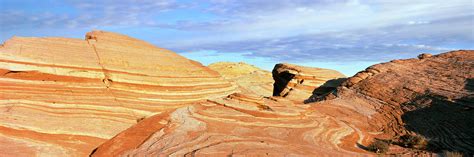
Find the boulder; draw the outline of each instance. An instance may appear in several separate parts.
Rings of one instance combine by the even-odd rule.
[[[285,64],[276,64],[272,72],[272,74],[274,81],[273,96],[280,96],[288,98],[294,100],[305,100],[311,97],[313,93],[317,94],[321,94],[329,91],[338,85],[346,77],[338,71],[328,69],[316,68],[307,67],[289,64],[283,63]],[[322,86],[322,88],[315,90],[316,88]],[[333,81],[326,82],[330,80]]]

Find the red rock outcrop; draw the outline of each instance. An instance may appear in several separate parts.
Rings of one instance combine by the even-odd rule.
[[[111,154],[115,156],[175,156],[223,156],[227,155],[266,156],[274,156],[295,155],[304,156],[313,154],[338,155],[350,155],[355,156],[362,155],[368,152],[356,148],[356,143],[346,143],[345,140],[366,141],[365,137],[355,128],[351,124],[341,121],[333,121],[334,117],[323,114],[316,110],[308,109],[312,106],[303,104],[304,98],[296,103],[286,98],[278,97],[263,97],[253,92],[238,92],[223,98],[210,99],[205,103],[198,103],[194,105],[178,109],[172,112],[162,114],[146,119],[116,136],[99,147],[91,156],[107,156]],[[234,78],[253,77],[248,75],[252,68],[246,65],[230,63],[219,63],[210,66],[229,80],[240,81]],[[319,85],[316,78],[335,78],[324,74],[334,72],[315,68],[312,74],[316,74],[314,78],[308,76],[309,82],[313,82],[313,89]],[[250,88],[240,84],[244,90]],[[305,67],[307,71],[311,71],[310,67]],[[266,84],[267,80],[259,83]]]
[[[225,80],[216,72],[194,61],[185,58],[171,51],[156,47],[143,41],[118,34],[100,31],[95,31],[86,34],[86,40],[62,38],[33,38],[15,37],[5,42],[0,48],[0,154],[4,154],[16,156],[24,153],[33,156],[37,155],[52,156],[85,156],[105,140],[135,124],[145,117],[170,110],[215,97],[224,97],[236,90],[237,86]]]
[[[347,143],[343,140],[349,139],[357,141],[366,141],[365,137],[355,128],[350,124],[342,121],[333,121],[334,118],[315,110],[308,109],[312,106],[303,104],[305,97],[296,102],[282,97],[262,97],[252,90],[248,92],[235,93],[223,98],[209,99],[207,103],[198,103],[192,106],[181,108],[169,113],[156,115],[119,134],[99,147],[91,156],[107,156],[111,154],[115,156],[166,156],[170,155],[183,156],[196,156],[253,155],[274,156],[295,155],[304,156],[324,153],[329,156],[334,155],[362,155],[368,152],[356,148],[356,143]],[[236,81],[242,89],[250,89],[238,81],[244,78],[253,78],[251,67],[243,64],[227,63],[219,63],[210,66],[229,80]],[[306,72],[297,79],[308,79],[307,87],[313,85],[312,90],[325,82],[321,79],[333,79],[343,75],[334,71],[323,69],[303,67]],[[261,81],[260,84],[267,84],[267,81]],[[255,87],[259,82],[254,82]],[[124,145],[127,147],[116,147]],[[138,134],[142,138],[137,138]],[[309,89],[308,93],[313,92]]]
[[[457,51],[419,59],[399,60],[372,66],[345,81],[335,89],[317,97],[327,97],[309,104],[280,97],[269,97],[263,98],[249,94],[232,94],[225,98],[218,98],[154,116],[123,132],[99,147],[93,156],[106,156],[110,154],[121,156],[133,155],[142,156],[150,155],[207,156],[242,155],[252,156],[317,155],[344,155],[349,156],[366,155],[370,152],[363,149],[375,138],[385,139],[411,132],[424,135],[431,138],[430,142],[444,149],[459,151],[472,151],[472,130],[467,129],[472,126],[472,99],[473,51]],[[390,153],[414,155],[415,151],[397,146],[391,146]],[[125,149],[120,145],[127,145]]]
[[[373,154],[363,149],[375,138],[395,139],[404,134],[419,134],[429,138],[429,145],[439,150],[473,152],[473,105],[474,51],[457,51],[436,55],[423,54],[417,59],[397,60],[372,66],[350,78],[344,79],[342,74],[332,70],[304,67],[286,64],[278,64],[273,71],[276,91],[270,96],[269,83],[271,79],[266,72],[245,64],[225,63],[211,65],[211,69],[167,50],[159,48],[142,41],[118,34],[98,31],[86,34],[86,40],[59,38],[14,38],[7,41],[0,49],[0,140],[0,155],[5,156],[114,156],[220,156],[228,155],[265,156],[362,156]],[[413,150],[392,146],[388,153],[413,154]]]
[[[335,87],[346,77],[338,71],[327,69],[306,67],[289,64],[276,64],[272,72],[274,81],[273,96],[280,96],[288,98],[293,100],[302,101],[309,98],[315,93],[320,91],[314,91],[315,87],[325,85],[324,88]],[[335,80],[331,82],[326,82],[330,80]]]
[[[320,100],[326,100],[313,104],[314,108],[329,113],[328,107],[335,108],[339,110],[347,109],[351,110],[356,114],[333,114],[340,119],[352,120],[352,124],[356,124],[353,117],[357,114],[367,117],[367,121],[360,121],[358,127],[364,127],[369,132],[375,132],[374,136],[386,139],[395,139],[402,135],[409,134],[417,134],[428,138],[428,149],[435,151],[444,150],[466,152],[474,152],[474,116],[474,74],[474,51],[460,50],[437,55],[421,54],[418,59],[395,60],[387,63],[378,64],[370,67],[343,82],[341,86]]]

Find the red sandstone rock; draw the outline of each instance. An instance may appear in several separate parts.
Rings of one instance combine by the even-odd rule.
[[[338,155],[355,156],[370,153],[362,149],[364,145],[368,145],[374,137],[387,139],[410,132],[429,135],[431,129],[435,129],[432,133],[442,139],[437,144],[453,150],[471,151],[471,130],[467,129],[471,126],[473,115],[469,109],[472,96],[473,59],[472,51],[457,51],[434,56],[421,60],[403,60],[375,65],[347,80],[335,90],[325,96],[333,98],[307,105],[279,97],[271,97],[262,99],[248,94],[233,94],[225,98],[210,99],[207,103],[201,103],[175,110],[169,114],[162,114],[148,119],[165,125],[150,132],[145,125],[139,125],[123,132],[97,149],[93,156],[105,156],[109,153],[116,153],[113,146],[127,143],[119,137],[142,131],[150,137],[142,143],[134,145],[129,149],[120,151],[120,156],[173,155],[184,156],[265,155],[273,156],[294,155],[306,156],[311,155]],[[397,146],[392,146],[390,151],[407,155],[413,155],[413,151]],[[457,120],[450,123],[429,120],[451,120]],[[417,125],[404,127],[405,122]],[[442,104],[449,100],[453,100],[452,104]],[[446,115],[456,111],[457,115]],[[433,113],[437,118],[428,117]],[[449,141],[454,143],[445,143],[441,141]],[[444,125],[445,128],[437,128]],[[410,131],[409,127],[415,128]]]
[[[288,64],[276,64],[272,72],[274,81],[273,96],[281,96],[298,101],[302,101],[309,98],[313,95],[313,92],[317,92],[319,91],[314,91],[315,87],[323,86],[327,81],[341,79],[345,77],[343,74],[334,70],[318,68],[313,68]],[[324,87],[336,87],[339,83],[333,84],[329,83]],[[339,80],[334,82],[340,82]]]
[[[426,59],[427,58],[432,57],[432,55],[427,53],[422,53],[424,54],[421,54],[417,57],[420,59]]]
[[[362,149],[375,138],[396,139],[398,135],[416,133],[435,140],[428,141],[442,149],[472,152],[473,103],[474,51],[457,51],[432,56],[422,55],[421,59],[397,60],[372,66],[350,78],[326,82],[344,76],[336,71],[283,64],[277,65],[274,70],[275,86],[282,90],[276,94],[286,96],[266,97],[258,92],[265,91],[270,79],[266,73],[242,64],[217,64],[210,67],[217,72],[167,50],[155,47],[145,42],[122,35],[106,32],[96,31],[86,34],[86,40],[58,38],[14,38],[6,42],[0,49],[0,113],[0,155],[9,156],[86,156],[90,153],[94,156],[222,156],[226,155],[269,156],[364,156],[372,153]],[[412,150],[392,146],[390,151],[411,154]]]
[[[15,37],[7,41],[0,49],[0,147],[0,154],[15,154],[19,152],[27,152],[32,156],[38,155],[53,156],[86,156],[96,147],[107,139],[135,124],[138,119],[187,105],[194,102],[205,101],[209,98],[226,96],[236,90],[237,86],[232,84],[225,80],[216,72],[208,68],[168,50],[156,47],[143,41],[118,34],[100,31],[95,31],[86,34],[86,40],[62,38],[33,38]]]
[[[228,99],[214,102],[203,103],[175,110],[170,114],[161,114],[145,120],[155,122],[150,126],[165,124],[165,127],[158,127],[153,131],[149,131],[149,126],[141,123],[121,133],[116,137],[100,146],[92,156],[107,156],[111,154],[118,154],[122,156],[216,156],[236,155],[257,156],[263,155],[274,156],[292,155],[303,156],[319,154],[332,155],[347,155],[356,156],[363,151],[357,150],[353,151],[342,149],[337,145],[343,143],[342,139],[354,131],[350,126],[340,122],[333,121],[333,119],[316,111],[306,112],[303,106],[295,106],[288,103],[278,104],[269,99],[261,101],[271,107],[273,111],[261,110],[252,107],[252,103],[241,100],[239,105],[233,105],[235,99]],[[132,138],[137,135],[149,136],[144,142],[133,142],[140,139]],[[125,145],[129,143],[137,143],[132,146],[127,146],[126,151],[115,147]]]
[[[447,150],[463,152],[474,152],[474,129],[474,111],[470,109],[474,107],[474,50],[459,50],[432,56],[422,55],[421,60],[415,59],[400,60],[374,65],[348,79],[335,91],[326,96],[326,101],[318,102],[313,105],[316,109],[330,113],[327,109],[329,105],[340,110],[349,109],[356,113],[348,114],[333,114],[340,119],[348,119],[357,127],[367,129],[367,131],[376,132],[375,136],[387,139],[396,139],[403,134],[418,134],[430,139],[428,142],[433,150]],[[358,114],[367,117],[367,120],[355,120],[354,116]]]

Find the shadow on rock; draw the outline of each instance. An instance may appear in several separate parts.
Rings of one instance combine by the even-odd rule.
[[[308,99],[304,100],[304,102],[305,104],[319,101],[323,100],[324,97],[329,94],[333,93],[333,91],[335,91],[337,87],[341,85],[347,78],[336,78],[338,79],[334,79],[326,81],[324,84],[314,89],[311,96]]]
[[[279,73],[273,71],[273,76],[274,82],[275,80],[273,87],[274,85],[273,92],[273,96],[287,96],[285,95],[280,95],[288,84],[295,76],[295,75],[287,71]]]
[[[474,152],[474,105],[474,97],[473,93],[474,81],[473,79],[467,79],[465,87],[469,93],[467,96],[452,100],[448,98],[437,95],[426,93],[417,97],[411,101],[401,106],[405,113],[402,116],[406,129],[428,138],[428,150],[438,152],[444,150],[469,153],[470,152]]]

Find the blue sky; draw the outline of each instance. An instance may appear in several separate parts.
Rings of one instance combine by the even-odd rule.
[[[93,0],[0,0],[0,43],[14,36],[57,36],[81,38],[90,30],[104,30],[126,34],[175,51],[187,57],[207,64],[219,61],[244,61],[270,71],[275,63],[284,62],[338,70],[349,76],[354,74],[370,65],[395,59],[416,57],[421,52],[437,53],[459,49],[474,49],[474,1],[470,0],[376,0],[338,0],[219,0]]]

